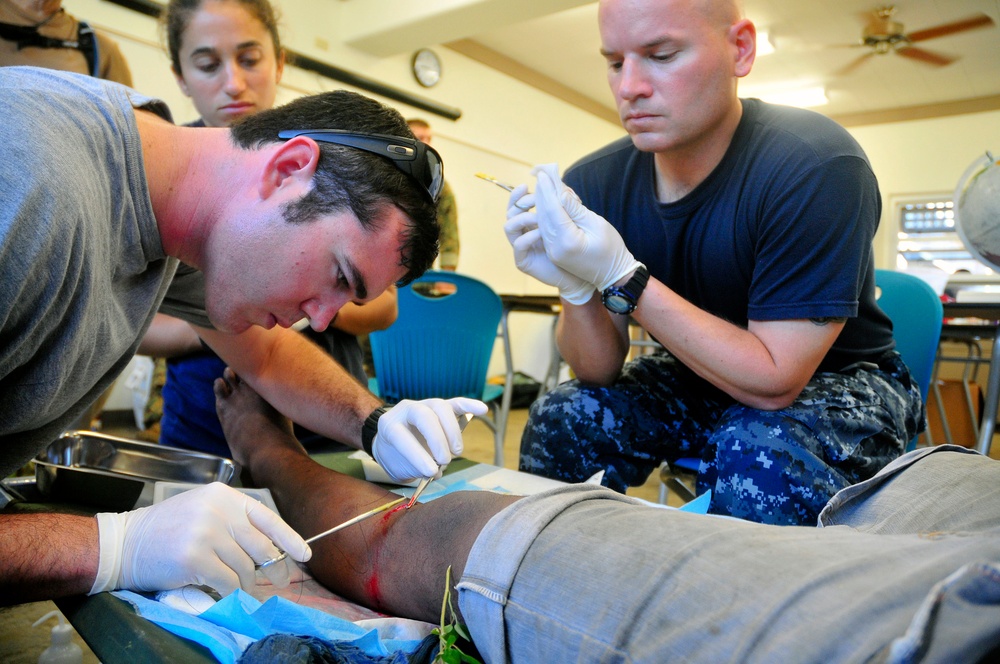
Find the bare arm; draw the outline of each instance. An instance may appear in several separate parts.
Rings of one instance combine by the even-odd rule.
[[[0,591],[0,605],[8,605],[89,592],[97,573],[99,559],[97,522],[93,517],[50,513],[0,514]]]
[[[138,350],[139,354],[157,357],[172,358],[201,350],[202,346],[200,338],[191,325],[181,320],[165,314],[157,313],[150,327],[147,331]]]
[[[675,356],[699,375],[740,402],[755,408],[773,410],[785,407],[795,399],[808,382],[843,328],[844,321],[785,320],[781,321],[750,321],[747,328],[742,328],[702,310],[686,301],[657,280],[651,278],[632,317]],[[557,331],[560,351],[581,380],[607,385],[618,377],[628,351],[627,317],[610,314],[596,296],[583,306],[565,306]]]
[[[395,322],[398,312],[396,286],[392,286],[376,298],[362,305],[349,302],[341,308],[332,324],[335,328],[355,336],[385,329]]]
[[[627,331],[628,317],[611,314],[604,306],[599,295],[595,295],[587,303],[577,306],[563,300],[561,313],[557,325],[556,332],[560,353],[573,369],[580,380],[601,385],[608,385],[618,378],[629,349]]]
[[[382,403],[328,355],[302,335],[289,329],[252,327],[237,335],[201,328],[195,329],[225,362],[283,414],[304,427],[357,448],[361,447],[360,433],[364,419]]]
[[[394,615],[437,623],[445,586],[446,570],[451,566],[453,583],[460,579],[475,539],[490,518],[518,498],[489,492],[463,492],[445,496],[431,502],[377,516],[313,543],[309,568],[318,581],[342,595],[371,608]],[[325,468],[313,461],[287,430],[280,430],[261,421],[255,421],[251,436],[236,434],[223,414],[224,427],[239,462],[248,469],[256,485],[269,488],[284,519],[306,538],[399,496],[378,486]]]

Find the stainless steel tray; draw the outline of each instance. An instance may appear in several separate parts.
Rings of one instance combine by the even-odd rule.
[[[232,460],[209,454],[132,440],[89,431],[71,431],[63,434],[34,459],[37,485],[42,494],[48,498],[118,510],[127,510],[132,508],[145,488],[158,481],[204,484],[217,481],[229,484],[237,474],[237,466]]]

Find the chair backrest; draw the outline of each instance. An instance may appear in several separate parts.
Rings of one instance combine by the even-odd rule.
[[[922,397],[926,403],[941,333],[943,306],[937,293],[923,280],[910,274],[880,269],[875,271],[876,285],[880,291],[878,298],[879,307],[888,315],[893,324],[893,334],[896,344],[896,348],[920,387]]]
[[[412,283],[398,289],[398,318],[391,327],[369,334],[379,394],[385,400],[393,403],[403,399],[446,398],[461,396],[482,399],[486,383],[486,376],[502,312],[502,303],[499,297],[487,284],[468,276],[446,271],[428,271]],[[456,288],[453,293],[437,296],[426,296],[423,289],[436,283],[451,283]]]

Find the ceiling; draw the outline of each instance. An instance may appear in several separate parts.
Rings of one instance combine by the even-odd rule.
[[[850,74],[837,73],[869,49],[858,45],[867,16],[883,1],[868,0],[745,0],[745,11],[760,31],[767,30],[776,52],[757,59],[752,73],[740,82],[741,95],[754,96],[773,90],[822,85],[830,102],[815,109],[848,124],[876,123],[1000,108],[1000,0],[897,0],[895,18],[908,33],[986,13],[994,25],[919,42],[919,48],[958,58],[946,66],[933,66],[892,53],[870,56]],[[458,52],[546,90],[611,121],[618,121],[605,78],[605,63],[599,53],[600,41],[597,28],[597,3],[578,0],[441,0],[409,4],[436,8],[432,15],[400,17],[393,30],[377,28],[357,37],[356,46],[374,45],[376,35],[396,48],[424,46],[413,40],[431,38]],[[344,6],[360,7],[369,3],[349,0]]]

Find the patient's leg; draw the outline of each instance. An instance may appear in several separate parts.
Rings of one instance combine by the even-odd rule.
[[[379,611],[435,622],[439,619],[447,567],[451,566],[453,583],[461,577],[470,549],[483,526],[495,514],[517,498],[485,492],[468,492],[445,496],[427,504],[379,515],[314,542],[310,570],[320,582],[342,595]],[[374,507],[395,499],[399,496],[370,483],[329,470],[315,463],[292,435],[289,421],[280,415],[251,388],[227,368],[224,378],[215,382],[216,403],[223,429],[235,460],[248,470],[256,486],[269,488],[284,519],[304,537],[312,536]]]

